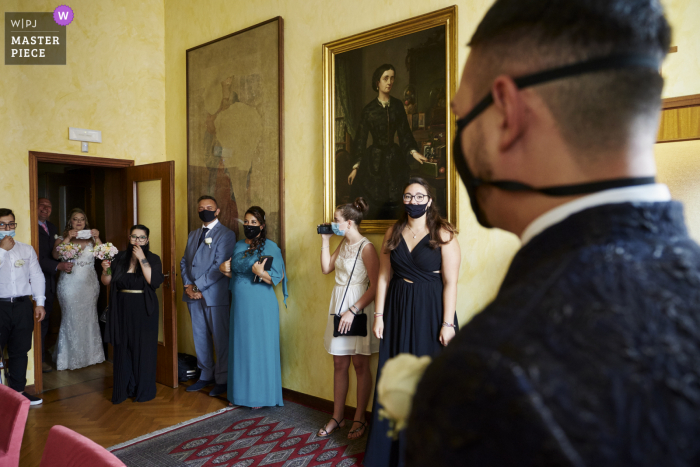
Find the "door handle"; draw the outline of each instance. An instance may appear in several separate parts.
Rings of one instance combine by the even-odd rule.
[[[170,272],[168,272],[164,274],[165,281],[164,287],[170,288],[170,279],[169,281],[170,276]]]

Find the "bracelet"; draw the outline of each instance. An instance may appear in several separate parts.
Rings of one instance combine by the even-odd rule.
[[[379,316],[383,316],[383,313],[374,313],[374,314],[375,317]]]
[[[347,310],[355,316],[358,315],[351,309],[353,308],[350,308]]]
[[[327,249],[330,247],[328,246],[324,247],[322,247],[321,250]]]
[[[354,307],[355,312],[354,314],[358,313],[361,311],[355,306],[357,305],[352,305],[350,308],[351,311]]]
[[[455,328],[457,327],[453,324],[447,323],[448,322],[443,322],[442,325],[442,327],[446,327]]]

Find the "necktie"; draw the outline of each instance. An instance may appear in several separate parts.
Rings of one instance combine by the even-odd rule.
[[[206,233],[210,230],[207,228],[203,228],[202,232],[200,236],[198,244],[198,249],[201,244],[206,236]]]
[[[44,223],[40,223],[40,226],[43,228],[47,235],[49,235],[49,231],[46,224]]]

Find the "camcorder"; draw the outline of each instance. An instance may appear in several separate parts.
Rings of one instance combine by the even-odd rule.
[[[333,231],[330,223],[323,223],[325,224],[321,224],[317,225],[317,233],[320,234],[333,234]]]

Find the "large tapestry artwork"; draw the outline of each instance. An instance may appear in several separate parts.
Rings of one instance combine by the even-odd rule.
[[[456,6],[448,8],[323,45],[324,69],[324,138],[325,175],[324,216],[326,222],[332,221],[336,205],[350,202],[360,195],[369,203],[369,211],[362,223],[363,231],[382,233],[395,221],[403,210],[402,201],[403,187],[411,176],[421,176],[431,184],[434,200],[443,216],[457,225],[457,179],[452,159],[451,142],[454,129],[454,119],[449,109],[449,102],[454,93],[456,81]]]
[[[283,197],[283,127],[282,122],[283,84],[283,19],[279,17],[260,24],[187,50],[187,62],[188,226],[190,231],[202,226],[197,211],[197,199],[202,195],[210,195],[216,198],[221,211],[219,220],[241,237],[244,212],[251,206],[258,205],[266,211],[267,237],[276,242],[284,252]]]

